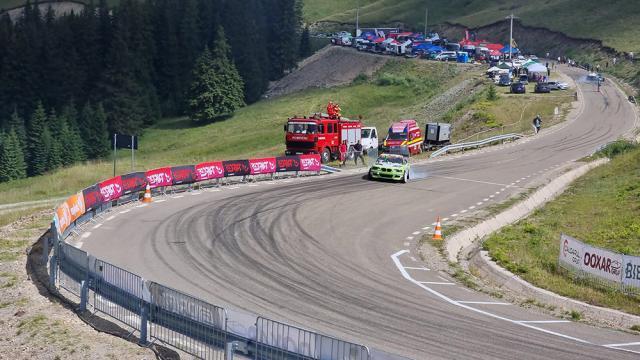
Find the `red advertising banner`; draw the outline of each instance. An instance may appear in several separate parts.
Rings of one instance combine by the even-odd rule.
[[[123,189],[123,194],[127,194],[135,192],[143,191],[145,189],[147,180],[144,172],[134,172],[136,173],[131,173],[121,176],[121,180]]]
[[[107,202],[118,199],[123,193],[123,189],[120,175],[115,177],[99,183],[100,193],[101,193],[103,202]]]
[[[264,158],[260,159],[249,159],[250,173],[251,175],[266,174],[271,174],[276,172],[276,158]]]
[[[58,229],[60,233],[64,233],[64,232],[68,227],[71,223],[71,216],[67,202],[63,202],[56,210],[56,213],[58,221]]]
[[[321,160],[319,154],[310,154],[308,155],[299,155],[300,163],[300,171],[321,171]]]
[[[71,221],[72,222],[79,218],[80,216],[84,215],[85,211],[85,206],[84,201],[83,194],[84,193],[80,192],[74,195],[73,195],[66,200],[66,203],[70,213]]]
[[[146,171],[146,178],[151,188],[170,186],[172,185],[172,181],[171,168],[169,167],[163,167],[165,168],[160,168],[152,170]]]
[[[224,168],[222,162],[206,162],[195,165],[196,177],[196,181],[201,181],[220,178],[224,177]]]
[[[171,168],[172,178],[172,184],[174,185],[183,184],[187,184],[192,183],[196,181],[195,167],[192,165],[188,165],[184,166],[177,166]]]
[[[235,176],[243,176],[251,174],[250,168],[248,160],[233,160],[231,161],[223,161],[223,165],[226,177]]]
[[[96,208],[102,204],[102,197],[99,186],[97,184],[87,188],[82,191],[83,195],[84,202],[85,208],[85,212]]]
[[[300,161],[298,156],[286,156],[282,157],[276,157],[276,171],[280,172],[293,171],[300,171]]]

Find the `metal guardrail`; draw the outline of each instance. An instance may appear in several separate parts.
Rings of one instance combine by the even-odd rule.
[[[90,211],[70,224],[63,234],[59,234],[52,223],[52,239],[46,240],[46,246],[52,246],[52,252],[45,251],[52,286],[64,289],[79,299],[79,311],[88,310],[101,313],[118,321],[140,334],[140,343],[160,342],[202,359],[223,360],[232,360],[234,352],[238,351],[253,359],[262,360],[408,360],[401,357],[389,355],[364,346],[254,315],[249,318],[250,325],[247,332],[239,333],[227,327],[227,322],[237,322],[235,315],[229,318],[225,309],[154,282],[147,281],[135,274],[91,255],[65,242],[66,237],[79,234],[85,226],[104,216],[119,203],[110,202]]]
[[[464,150],[470,148],[477,148],[501,141],[518,139],[524,137],[524,135],[515,133],[510,133],[512,134],[507,134],[494,136],[489,138],[477,141],[471,142],[461,143],[448,145],[434,152],[430,156],[430,158],[434,158],[443,154],[454,151],[460,150]]]

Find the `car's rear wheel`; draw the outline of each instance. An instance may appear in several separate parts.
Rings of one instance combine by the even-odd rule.
[[[402,181],[403,183],[407,183],[409,178],[408,171],[409,170],[405,170],[404,173]]]

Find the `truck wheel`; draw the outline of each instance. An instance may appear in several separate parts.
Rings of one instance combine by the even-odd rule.
[[[331,154],[328,148],[326,148],[322,151],[321,156],[321,162],[324,163],[328,163],[330,160]]]

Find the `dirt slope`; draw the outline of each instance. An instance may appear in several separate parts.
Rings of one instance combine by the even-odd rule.
[[[358,52],[352,49],[335,46],[328,46],[300,63],[297,69],[278,81],[272,83],[265,97],[270,98],[288,94],[309,88],[317,87],[324,88],[347,84],[353,81],[357,75],[363,73],[370,75],[384,65],[391,57],[379,56],[373,54]]]

